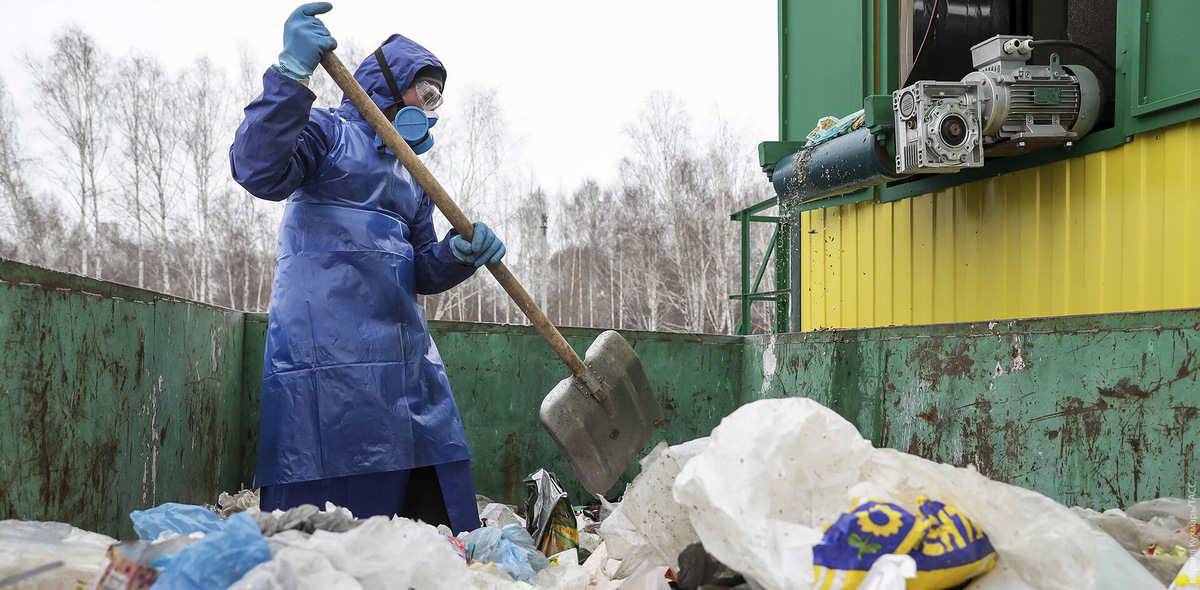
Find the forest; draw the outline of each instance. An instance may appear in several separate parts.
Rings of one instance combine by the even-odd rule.
[[[30,82],[15,88],[0,67],[0,257],[244,311],[266,312],[269,304],[281,203],[259,200],[246,192],[229,177],[228,150],[244,106],[260,93],[264,64],[243,58],[237,72],[224,71],[204,56],[174,73],[150,55],[108,55],[82,29],[72,28],[3,67],[22,68]],[[471,219],[487,222],[508,245],[505,261],[556,325],[732,335],[740,318],[740,304],[729,296],[740,292],[740,228],[728,215],[770,197],[770,186],[757,167],[755,145],[719,116],[695,120],[679,97],[659,91],[642,97],[641,115],[624,127],[625,154],[609,183],[583,177],[573,190],[553,194],[537,184],[529,167],[519,160],[494,88],[465,86],[441,108],[435,148],[423,156],[425,163]],[[521,324],[527,320],[483,269],[459,287],[421,301],[431,320]],[[318,108],[336,107],[342,94],[320,69],[311,82]],[[754,307],[754,332],[770,331],[772,307],[761,302]],[[772,228],[755,227],[751,261],[760,262]],[[356,64],[369,52],[350,41],[337,50],[344,63]],[[434,214],[441,235],[450,225]]]

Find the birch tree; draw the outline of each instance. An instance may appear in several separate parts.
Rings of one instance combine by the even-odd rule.
[[[192,278],[195,286],[195,297],[201,301],[211,301],[213,244],[211,240],[210,209],[219,181],[227,178],[225,154],[226,146],[221,143],[227,122],[223,115],[227,92],[221,73],[214,68],[207,57],[202,57],[184,75],[182,81],[182,123],[184,130],[182,142],[187,158],[187,169],[196,200],[195,215],[197,238],[196,250],[197,256],[195,274]]]
[[[27,232],[29,212],[32,202],[29,186],[25,178],[25,168],[29,159],[23,154],[21,145],[16,142],[19,135],[14,106],[3,79],[0,79],[0,196],[3,200],[6,221],[11,224],[15,240],[15,258],[19,260],[30,260],[27,246],[29,239]]]
[[[54,50],[47,59],[26,58],[25,63],[34,80],[34,90],[42,98],[35,103],[50,130],[51,139],[57,153],[69,168],[63,178],[63,188],[78,207],[80,222],[76,241],[80,250],[79,272],[99,278],[103,276],[103,256],[96,255],[101,243],[100,201],[103,173],[101,169],[108,141],[105,109],[107,98],[104,65],[108,60],[97,47],[93,39],[78,28],[72,28],[54,38]]]

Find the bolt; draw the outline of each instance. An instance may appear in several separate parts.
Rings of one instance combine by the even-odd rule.
[[[1064,146],[1066,150],[1070,150],[1072,149],[1074,145],[1072,141],[1067,141],[1064,145]]]

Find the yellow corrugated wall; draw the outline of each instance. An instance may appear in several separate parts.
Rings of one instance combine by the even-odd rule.
[[[1200,306],[1200,153],[1200,121],[1191,121],[1134,136],[1133,141],[1106,151],[890,203],[867,202],[800,213],[800,295],[801,330],[970,321],[1164,309]]]

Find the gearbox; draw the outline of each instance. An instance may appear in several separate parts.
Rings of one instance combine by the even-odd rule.
[[[893,93],[893,106],[896,128],[896,168],[898,173],[944,173],[983,165],[985,156],[1005,156],[1074,141],[1090,131],[1096,123],[1103,100],[1100,84],[1095,74],[1083,66],[1061,65],[1057,54],[1051,54],[1050,65],[1031,65],[1032,37],[1000,35],[971,47],[975,70],[958,82],[921,81]]]
[[[895,130],[897,145],[896,170],[901,173],[910,173],[915,170],[941,172],[954,172],[966,167],[977,167],[983,164],[984,153],[981,132],[982,110],[978,85],[962,82],[921,81],[892,95],[896,122]]]

